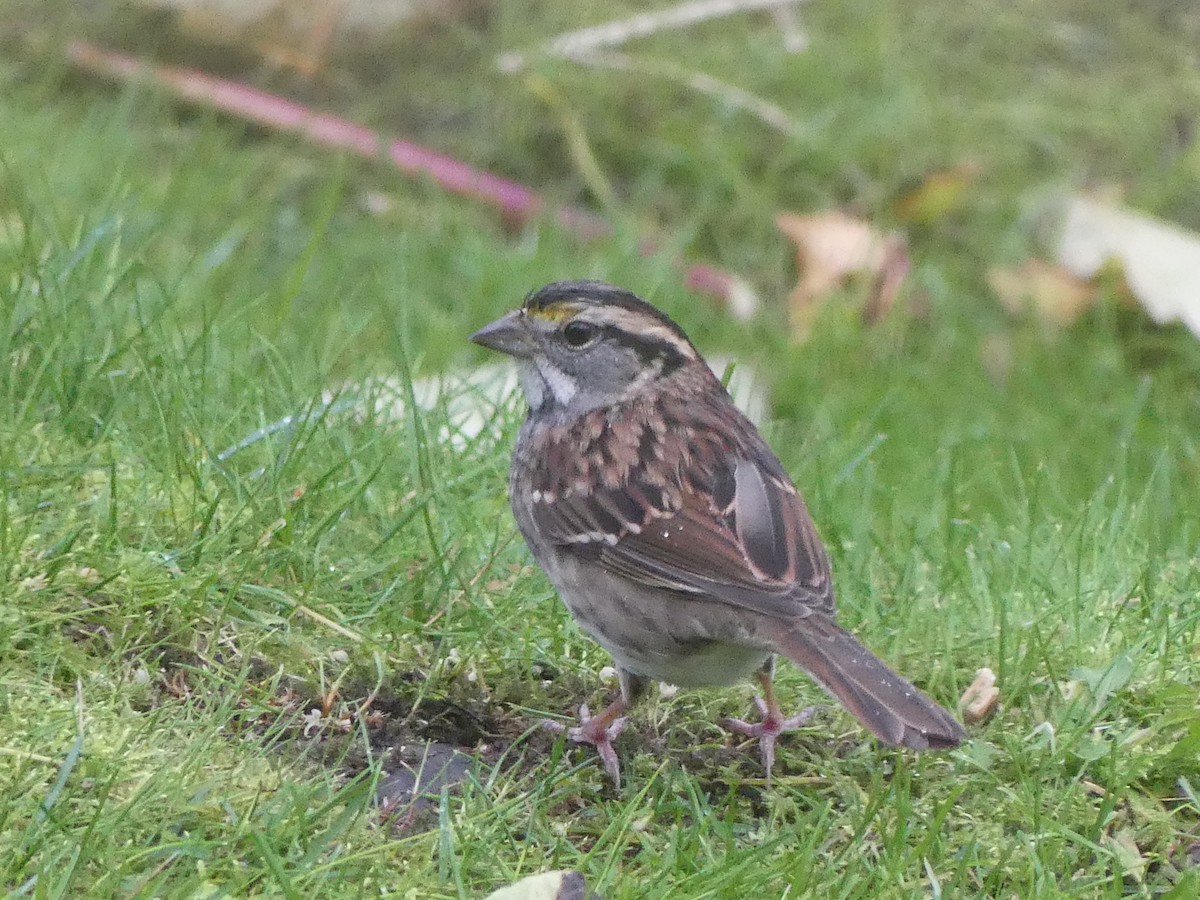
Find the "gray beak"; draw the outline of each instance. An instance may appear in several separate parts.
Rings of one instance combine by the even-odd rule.
[[[523,310],[515,310],[487,325],[470,336],[471,341],[487,348],[518,358],[528,358],[533,354],[535,347],[524,319]]]

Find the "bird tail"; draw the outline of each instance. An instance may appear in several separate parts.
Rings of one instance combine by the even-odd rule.
[[[950,748],[958,745],[966,736],[962,726],[943,708],[904,678],[893,671],[852,635],[827,617],[812,614],[774,635],[777,651],[805,670],[879,739],[888,744],[917,750]]]

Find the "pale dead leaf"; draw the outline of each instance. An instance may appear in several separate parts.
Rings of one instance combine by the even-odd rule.
[[[411,397],[418,409],[434,415],[439,426],[434,434],[437,441],[460,451],[479,439],[502,440],[507,413],[520,406],[518,372],[509,362],[496,362],[453,373],[408,381],[398,376],[380,376],[338,385],[322,392],[320,404],[307,412],[291,414],[255,430],[216,455],[217,462],[224,462],[249,447],[277,433],[286,432],[313,418],[346,415],[360,422],[370,422],[382,428],[404,421]],[[771,412],[768,390],[753,365],[716,353],[707,359],[713,373],[725,383],[736,406],[753,422],[761,425]],[[260,536],[260,546],[268,545],[287,520],[279,520]],[[298,487],[292,499],[303,497],[304,487]]]
[[[431,411],[445,407],[447,424],[438,431],[438,440],[460,448],[487,430],[499,436],[503,419],[496,414],[504,409],[519,387],[517,369],[507,362],[487,364],[458,373],[412,380],[412,398],[420,409]],[[335,390],[323,391],[322,402],[328,406],[344,399],[361,398],[349,407],[360,416],[370,415],[378,423],[402,421],[409,399],[408,383],[398,376],[381,376],[360,382],[344,383]],[[737,407],[757,424],[761,424],[769,415],[769,398],[763,382],[751,364],[738,362],[722,354],[715,354],[707,360],[715,375],[724,381],[727,368],[733,368],[728,378],[727,388]]]
[[[574,871],[565,870],[543,873],[527,877],[509,886],[496,891],[488,896],[485,900],[590,900],[599,900],[598,896],[588,889],[581,873]]]
[[[995,711],[999,703],[999,692],[995,685],[996,679],[994,672],[986,667],[978,670],[972,683],[964,692],[959,702],[964,721],[968,724],[978,724],[989,718]]]
[[[1068,203],[1058,250],[1058,260],[1064,268],[1078,278],[1092,278],[1112,260],[1118,262],[1130,291],[1156,323],[1181,320],[1196,336],[1200,338],[1200,236],[1163,221],[1091,198],[1073,197]]]
[[[1127,828],[1123,828],[1112,834],[1103,834],[1100,841],[1113,855],[1120,868],[1122,873],[1139,883],[1143,880],[1148,863],[1137,844],[1132,831]]]
[[[1031,311],[1044,321],[1059,326],[1070,326],[1095,303],[1097,292],[1095,285],[1074,275],[1063,267],[1031,257],[1015,268],[994,268],[987,273],[987,283],[1009,314],[1018,315]]]
[[[872,323],[883,317],[891,308],[908,269],[909,264],[905,239],[899,233],[881,233],[868,222],[835,210],[809,215],[781,213],[776,216],[776,227],[796,246],[799,281],[788,298],[794,338],[804,339],[820,308],[821,302],[853,276],[863,274],[873,277],[872,289],[864,310],[864,321]]]

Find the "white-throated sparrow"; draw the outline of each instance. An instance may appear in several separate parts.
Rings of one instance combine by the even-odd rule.
[[[805,504],[775,455],[733,401],[680,328],[670,318],[631,293],[601,282],[553,283],[528,296],[523,305],[472,335],[473,342],[517,358],[529,409],[516,443],[509,480],[511,506],[525,541],[581,627],[611,653],[618,667],[621,697],[594,718],[582,707],[580,726],[569,730],[571,740],[595,744],[609,773],[619,783],[619,768],[611,741],[624,725],[623,715],[650,678],[686,687],[727,685],[756,673],[764,691],[759,724],[727,719],[727,728],[759,738],[769,779],[776,735],[805,723],[812,710],[785,719],[771,690],[775,655],[783,654],[811,675],[884,743],[917,749],[954,747],[965,737],[961,724],[834,622],[835,606],[828,559]]]

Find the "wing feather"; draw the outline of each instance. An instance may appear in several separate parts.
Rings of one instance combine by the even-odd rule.
[[[595,485],[589,493],[580,493],[567,486],[577,483],[560,471],[557,480],[543,469],[540,482],[552,488],[540,494],[529,510],[540,534],[562,548],[598,561],[613,573],[644,584],[708,596],[765,614],[792,619],[817,610],[832,613],[834,604],[828,560],[805,505],[769,448],[749,423],[741,420],[733,431],[710,429],[681,436],[678,430],[643,428],[640,439],[657,442],[650,452],[641,452],[616,484]],[[592,425],[582,431],[603,441],[605,429]]]

